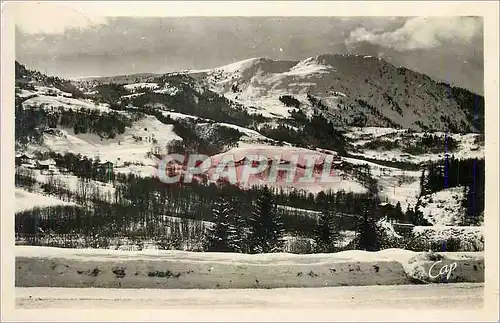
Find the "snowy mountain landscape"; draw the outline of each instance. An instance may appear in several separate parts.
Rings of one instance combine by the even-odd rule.
[[[181,249],[201,248],[204,230],[214,224],[212,197],[204,196],[204,179],[186,188],[175,188],[178,200],[169,201],[165,188],[157,184],[158,169],[162,156],[172,153],[202,153],[212,157],[211,170],[215,169],[218,161],[230,155],[237,161],[256,154],[272,158],[279,154],[281,163],[294,163],[293,154],[318,156],[317,166],[325,166],[325,156],[334,155],[335,181],[307,183],[278,181],[273,183],[257,177],[253,182],[225,186],[221,182],[209,184],[213,199],[226,191],[241,195],[251,210],[252,196],[256,198],[264,185],[270,186],[272,198],[282,219],[286,251],[312,252],[316,244],[314,228],[329,213],[333,213],[345,240],[334,243],[345,248],[355,248],[357,221],[367,210],[350,203],[376,199],[376,205],[370,207],[374,221],[387,228],[388,236],[380,239],[379,248],[385,243],[403,243],[409,229],[427,243],[440,232],[433,245],[414,248],[441,250],[450,238],[463,241],[456,251],[482,251],[482,216],[484,208],[484,174],[484,120],[484,105],[482,97],[463,89],[451,87],[404,68],[397,68],[378,58],[356,55],[320,55],[297,62],[250,59],[214,69],[132,77],[99,78],[70,81],[47,76],[16,62],[16,190],[18,242],[24,244],[28,235],[39,243],[60,246],[76,228],[62,230],[47,222],[42,227],[34,228],[33,217],[47,220],[54,214],[75,214],[106,205],[112,215],[116,206],[127,208],[129,204],[141,209],[130,217],[155,217],[162,225],[153,229],[190,237],[181,243]],[[123,248],[118,241],[131,240],[107,228],[107,248]],[[441,226],[456,227],[453,235],[443,236]],[[169,203],[178,204],[182,200],[182,209],[169,209]],[[148,234],[148,244],[158,248],[158,243]],[[184,198],[204,202],[195,206]],[[132,188],[139,190],[143,195],[132,196]],[[238,215],[246,222],[252,213]],[[133,226],[140,231],[143,226],[136,222]],[[76,247],[80,244],[74,238],[69,238]],[[427,230],[418,230],[423,225],[429,225]],[[479,108],[471,102],[480,102]]]
[[[205,308],[223,311],[240,307],[273,310],[375,308],[476,310],[482,307],[485,278],[485,103],[482,80],[482,21],[469,17],[421,19],[417,17],[369,18],[249,18],[162,18],[116,17],[85,27],[44,34],[16,30],[14,129],[15,169],[14,206],[16,307],[27,309],[118,307],[123,308]]]

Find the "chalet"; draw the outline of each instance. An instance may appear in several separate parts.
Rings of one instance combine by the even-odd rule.
[[[33,164],[34,157],[30,155],[26,154],[16,154],[15,157],[15,165],[17,166],[29,164],[29,165]]]
[[[101,173],[107,178],[110,178],[113,174],[113,167],[115,165],[111,162],[109,161],[105,161],[107,162],[100,163],[98,168]]]
[[[110,171],[111,171],[112,173],[114,164],[112,162],[108,161],[104,162],[99,164],[99,168],[103,170]]]
[[[47,159],[49,160],[45,160],[37,161],[37,168],[41,170],[48,170],[53,167],[49,167],[51,166],[55,166],[56,164],[56,162],[52,159]]]
[[[243,158],[235,162],[235,167],[239,167],[245,165],[246,158]]]
[[[44,174],[53,174],[58,172],[58,168],[56,167],[56,163],[53,159],[49,159],[47,160],[37,161],[36,166],[37,169],[41,170],[41,173]]]

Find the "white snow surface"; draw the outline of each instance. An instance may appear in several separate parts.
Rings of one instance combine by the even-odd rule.
[[[283,74],[288,76],[293,75],[305,76],[316,73],[326,73],[333,69],[331,66],[319,64],[312,57],[298,63],[298,64],[294,66],[288,71],[283,73]]]
[[[154,83],[132,83],[134,84],[129,84],[122,86],[126,89],[130,91],[135,91],[135,90],[143,88],[154,89],[158,88],[158,84]]]
[[[290,108],[285,106],[278,98],[291,93],[303,103],[308,105],[307,95],[309,88],[316,86],[316,78],[318,74],[333,71],[332,67],[321,64],[314,59],[310,58],[300,62],[284,61],[279,62],[264,58],[252,58],[210,70],[198,71],[192,73],[206,73],[211,89],[238,103],[245,105],[250,113],[260,113],[265,116],[273,118],[282,118],[290,116],[289,112]],[[233,91],[234,85],[242,85],[244,88]],[[328,99],[335,101],[334,96]]]
[[[182,119],[186,119],[197,120],[202,119],[202,118],[195,116],[181,113],[170,111],[164,111],[162,110],[161,112],[163,116],[167,117],[168,116],[174,120]]]
[[[35,90],[41,94],[50,94],[60,96],[68,97],[72,97],[72,94],[67,92],[65,92],[53,87],[39,86],[35,86]]]
[[[420,210],[425,218],[433,225],[456,225],[460,224],[460,218],[465,214],[466,210],[461,204],[463,197],[463,187],[453,187],[431,194],[422,196]]]
[[[201,289],[179,290],[106,288],[16,288],[16,307],[24,310],[16,311],[16,321],[30,322],[42,319],[46,321],[66,320],[71,321],[79,320],[83,315],[89,320],[99,320],[102,313],[99,309],[105,310],[114,320],[124,322],[145,320],[145,311],[149,320],[180,322],[189,321],[238,322],[250,317],[253,322],[264,322],[275,321],[298,322],[312,321],[321,322],[364,321],[368,315],[373,321],[388,322],[404,322],[417,317],[422,321],[436,322],[467,321],[495,321],[490,319],[480,319],[484,300],[484,284],[444,284],[385,286],[356,286],[308,288],[252,289]]]
[[[134,163],[145,166],[156,166],[157,164],[155,160],[146,155],[154,149],[158,149],[160,153],[166,153],[166,144],[173,140],[183,140],[173,130],[173,125],[167,125],[162,123],[152,116],[145,116],[144,118],[136,122],[122,134],[117,136],[113,139],[101,139],[97,134],[79,134],[75,135],[71,129],[61,129],[62,135],[45,135],[42,147],[61,153],[68,152],[75,154],[79,154],[93,158],[97,156],[103,161],[112,161],[118,168],[125,162]]]
[[[15,188],[15,213],[32,209],[36,207],[43,207],[61,205],[76,205],[75,203],[67,202],[61,200],[57,198],[52,197],[45,195],[34,193],[32,193],[20,188]]]
[[[115,259],[146,260],[173,260],[178,259],[187,262],[219,262],[235,264],[237,263],[286,265],[291,264],[327,264],[333,261],[344,262],[369,262],[392,261],[405,262],[420,253],[401,249],[388,249],[376,252],[372,252],[357,250],[344,251],[331,254],[299,254],[281,253],[259,254],[223,253],[211,252],[194,252],[171,250],[155,250],[147,249],[140,251],[126,251],[102,249],[81,249],[59,248],[32,246],[15,246],[15,257],[22,257],[43,258],[47,257],[52,258],[88,259],[90,256],[95,260],[103,260],[111,258]],[[477,253],[460,253],[471,256],[477,256]]]
[[[38,96],[31,98],[27,100],[22,103],[23,107],[32,106],[43,108],[60,109],[68,110],[70,109],[74,110],[83,109],[98,110],[104,112],[110,112],[109,105],[100,103],[101,104],[97,104],[90,100],[79,99],[71,98],[60,96],[56,96],[38,95]]]

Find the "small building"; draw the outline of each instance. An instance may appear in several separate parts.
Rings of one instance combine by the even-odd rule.
[[[32,164],[34,159],[34,157],[28,154],[24,153],[25,154],[16,154],[15,157],[15,165],[18,166],[25,164]]]
[[[56,163],[53,159],[47,159],[49,160],[45,160],[37,161],[37,168],[40,170],[47,170],[52,169],[55,167]]]
[[[58,169],[56,166],[56,162],[52,159],[46,159],[48,160],[37,161],[36,166],[35,168],[41,171],[42,174],[53,174],[58,173]]]
[[[114,164],[112,162],[108,161],[102,163],[100,163],[98,167],[99,172],[104,175],[105,178],[110,179],[113,175],[113,168]]]

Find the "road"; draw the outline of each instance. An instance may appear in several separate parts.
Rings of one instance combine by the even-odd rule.
[[[316,316],[326,310],[333,311],[372,310],[385,311],[388,319],[395,318],[391,312],[396,311],[408,315],[413,311],[420,314],[443,313],[440,318],[447,319],[446,313],[455,315],[463,319],[469,315],[480,310],[483,303],[483,284],[464,284],[378,286],[311,288],[263,289],[196,290],[188,289],[171,290],[165,289],[100,289],[38,288],[16,288],[16,307],[23,309],[109,309],[132,310],[136,309],[161,310],[176,310],[180,313],[187,310],[201,310],[213,314],[217,311],[233,311],[239,309],[262,314],[266,312],[275,315],[279,313],[294,313],[298,311],[313,310]],[[296,314],[287,320],[299,319]],[[203,320],[209,320],[209,316],[203,316]],[[252,321],[258,318],[252,315]]]

